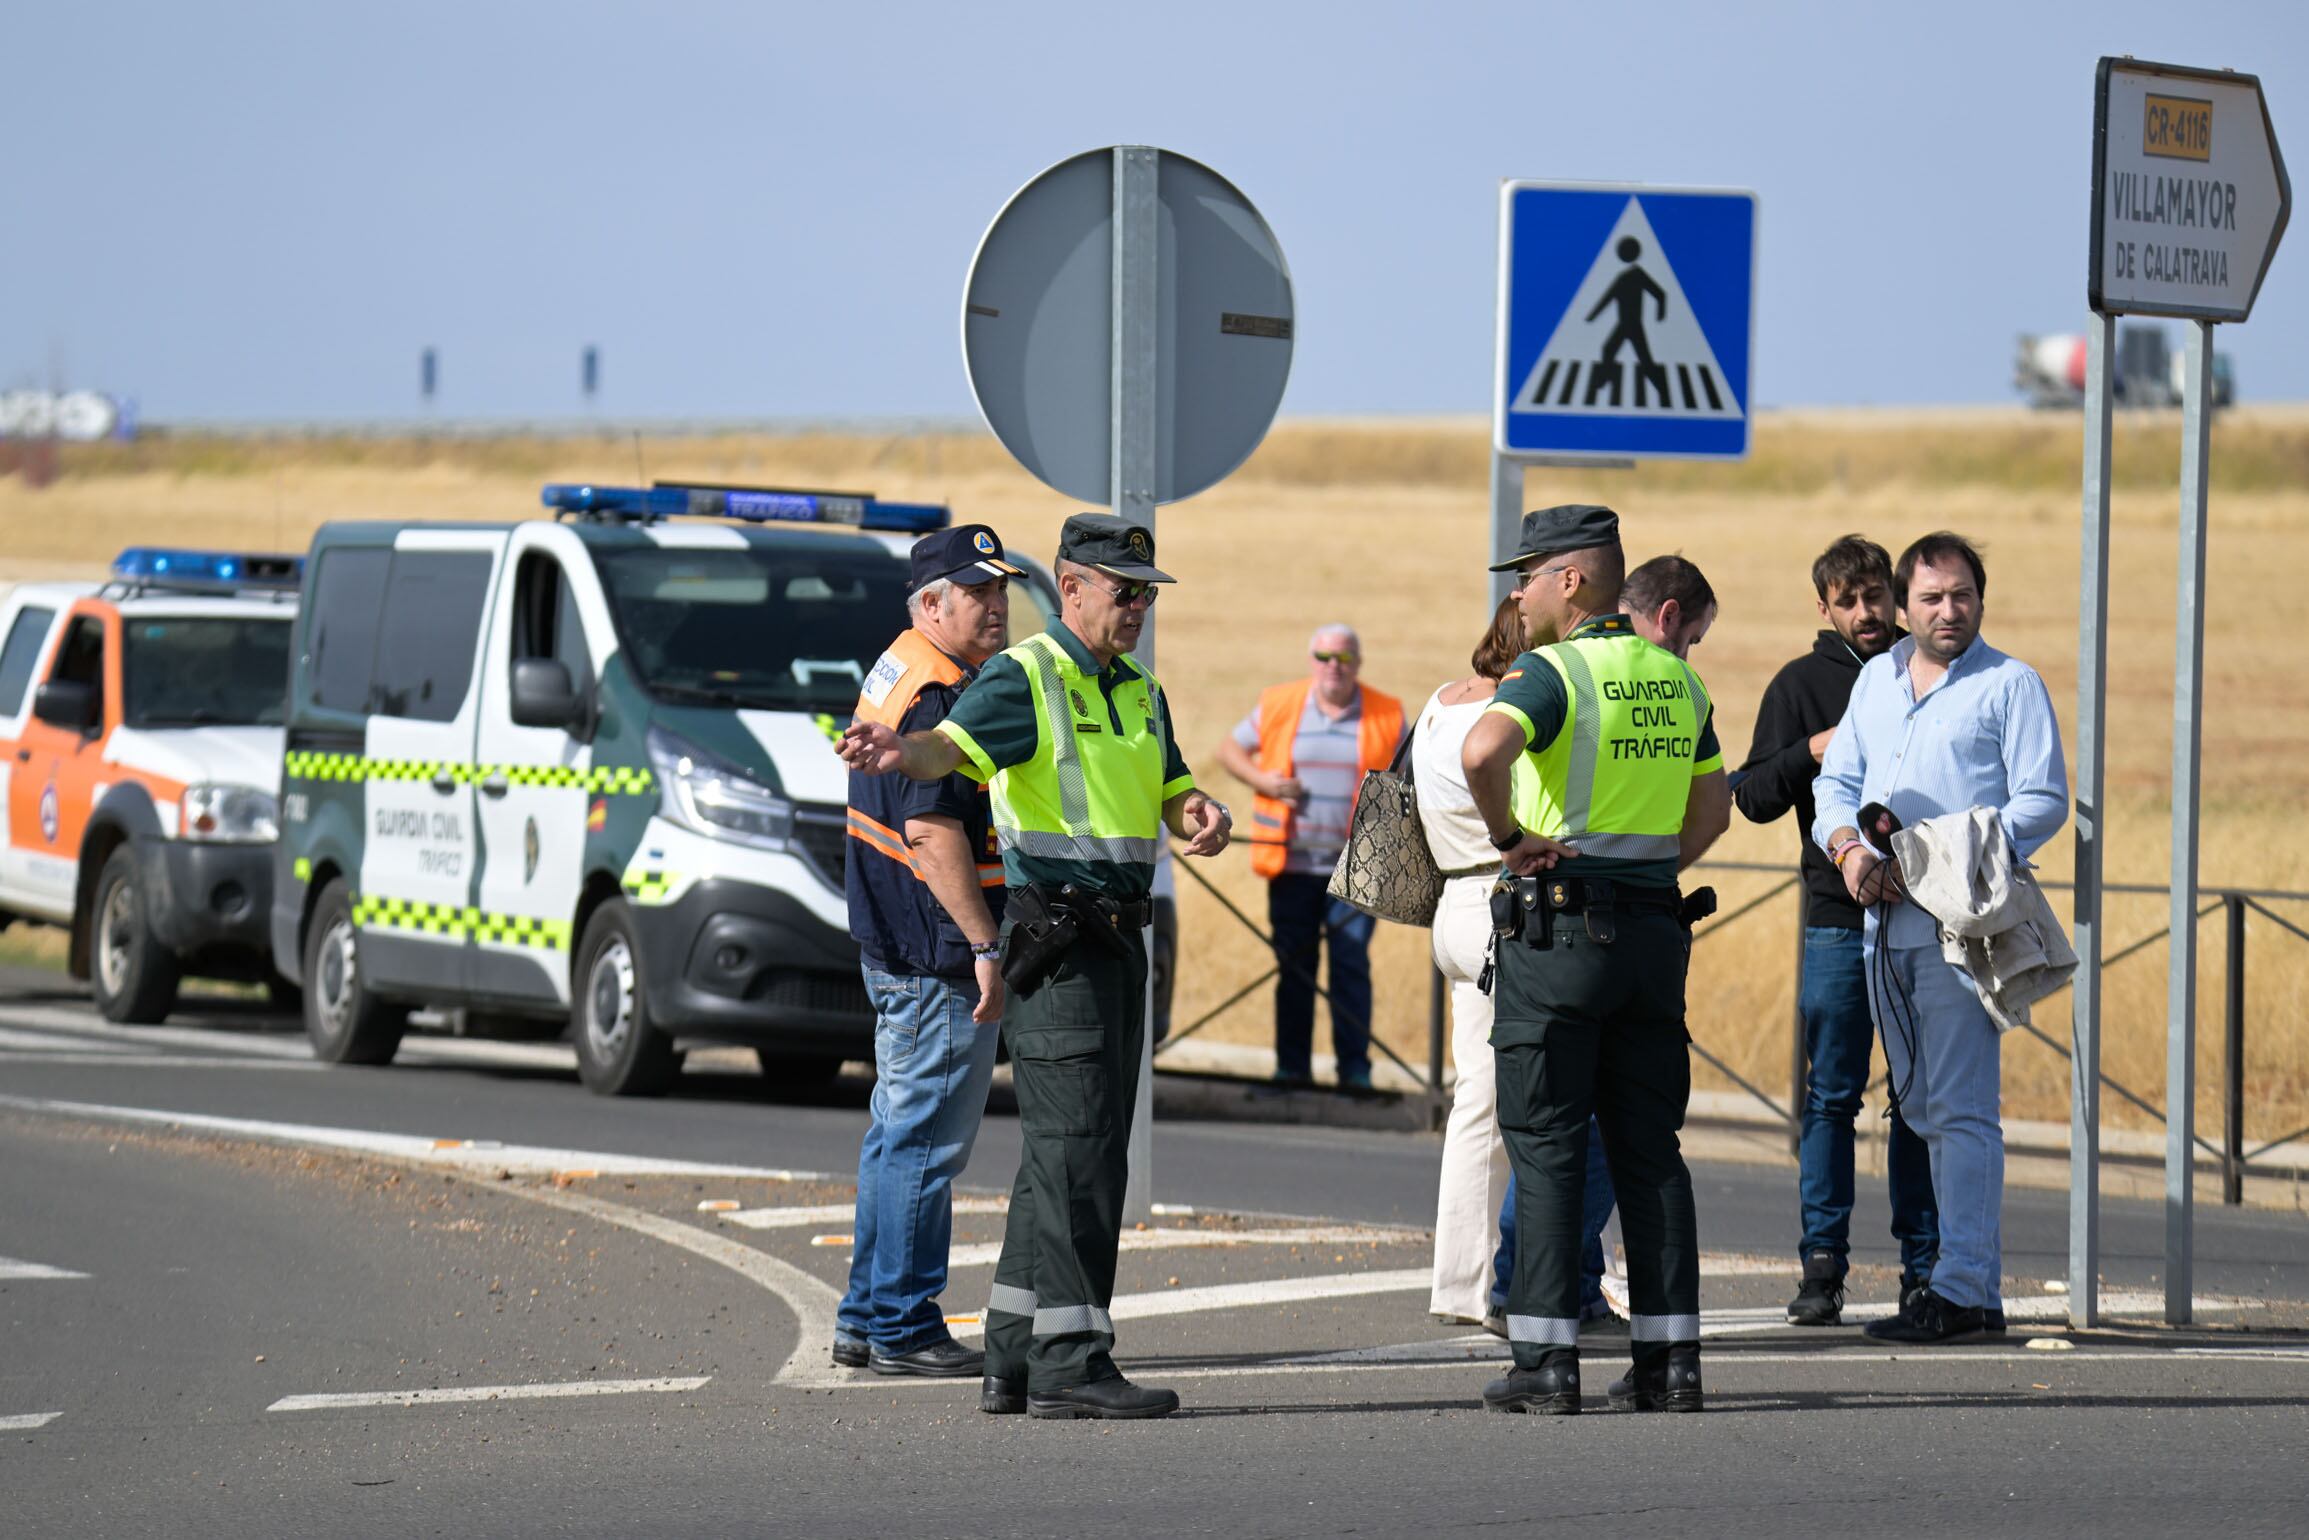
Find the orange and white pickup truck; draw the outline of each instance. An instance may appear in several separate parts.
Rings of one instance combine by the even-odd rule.
[[[289,648],[301,564],[298,558],[136,548],[121,554],[107,583],[27,583],[0,597],[0,797],[6,805],[5,843],[0,843],[0,928],[19,920],[68,927],[70,972],[91,982],[97,1005],[113,1021],[150,1023],[166,1017],[187,974],[265,983],[287,993],[271,966],[267,931]]]

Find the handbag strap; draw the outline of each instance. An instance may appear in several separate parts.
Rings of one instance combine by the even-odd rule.
[[[1389,772],[1398,775],[1403,774],[1409,761],[1418,726],[1415,718],[1406,730],[1402,741],[1388,767]]]

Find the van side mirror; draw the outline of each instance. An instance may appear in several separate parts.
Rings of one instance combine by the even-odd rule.
[[[520,659],[512,665],[510,704],[512,721],[518,725],[580,731],[587,720],[587,703],[576,691],[566,664],[550,659]]]
[[[34,699],[34,714],[42,722],[61,729],[84,733],[91,731],[99,725],[100,698],[96,690],[85,682],[67,681],[52,681],[39,684]]]

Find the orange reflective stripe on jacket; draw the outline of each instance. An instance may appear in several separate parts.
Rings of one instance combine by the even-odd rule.
[[[891,644],[865,678],[854,714],[854,721],[875,722],[896,729],[922,689],[931,684],[951,685],[965,678],[962,666],[938,649],[923,633],[910,627]]]
[[[1291,775],[1297,727],[1314,684],[1309,678],[1268,687],[1261,695],[1257,715],[1259,743],[1255,761],[1259,769],[1270,775]],[[1363,774],[1389,766],[1405,725],[1404,707],[1398,699],[1366,686],[1360,687],[1359,760]],[[1293,812],[1289,803],[1255,794],[1252,807],[1252,870],[1264,878],[1281,874],[1286,865]]]

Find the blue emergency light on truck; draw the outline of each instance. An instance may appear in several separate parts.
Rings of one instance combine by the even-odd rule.
[[[559,514],[654,523],[673,517],[716,517],[755,523],[812,523],[850,526],[870,530],[921,533],[947,526],[951,511],[940,505],[887,502],[865,493],[815,492],[691,483],[658,482],[648,489],[581,484],[547,484],[540,500]]]

